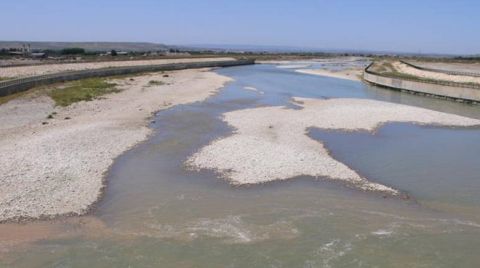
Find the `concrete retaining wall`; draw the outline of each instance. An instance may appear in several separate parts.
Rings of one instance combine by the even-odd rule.
[[[414,64],[409,62],[403,61],[399,61],[411,67],[421,70],[443,73],[451,75],[460,75],[467,76],[480,77],[480,73],[471,72],[453,71],[440,69],[430,68],[425,67]]]
[[[480,102],[480,89],[458,86],[444,85],[440,84],[426,83],[415,81],[384,76],[370,71],[368,70],[370,66],[368,66],[365,70],[363,78],[368,82],[385,87],[408,91],[410,92],[456,99],[460,101],[475,102]]]
[[[36,86],[44,85],[93,77],[100,77],[138,73],[145,72],[166,71],[198,68],[219,67],[224,67],[244,65],[254,64],[255,60],[231,60],[229,61],[221,61],[201,62],[183,63],[163,64],[157,65],[135,66],[119,67],[95,69],[57,73],[30,77],[11,80],[0,82],[0,96],[4,96],[27,90]]]

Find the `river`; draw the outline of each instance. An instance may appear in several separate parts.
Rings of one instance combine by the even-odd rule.
[[[292,69],[266,64],[216,69],[218,73],[235,79],[218,94],[203,102],[177,106],[158,113],[151,127],[155,130],[150,139],[127,152],[117,159],[107,175],[107,185],[104,196],[92,214],[77,219],[99,223],[89,228],[63,220],[55,222],[55,234],[18,249],[3,252],[0,265],[18,267],[478,267],[480,263],[480,152],[480,128],[462,129],[420,126],[403,123],[386,124],[375,133],[310,130],[310,137],[323,141],[333,156],[370,180],[394,187],[410,195],[408,200],[358,190],[330,181],[308,177],[299,177],[284,181],[250,186],[232,186],[211,171],[189,171],[184,168],[184,161],[200,148],[217,138],[230,135],[233,130],[220,119],[221,114],[233,110],[272,105],[288,105],[292,96],[315,98],[366,98],[406,104],[480,119],[480,107],[443,100],[411,95],[368,85],[360,82],[297,73]]]

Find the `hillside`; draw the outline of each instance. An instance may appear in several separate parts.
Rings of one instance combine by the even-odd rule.
[[[68,48],[77,47],[83,48],[88,51],[108,51],[114,49],[120,51],[157,51],[169,49],[169,46],[161,44],[142,42],[136,43],[138,42],[40,42],[18,41],[0,41],[0,49],[5,48],[18,48],[22,46],[22,44],[30,44],[32,50],[47,50],[45,49],[54,50],[60,50],[64,48]]]

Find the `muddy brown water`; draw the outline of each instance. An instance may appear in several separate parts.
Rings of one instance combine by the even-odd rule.
[[[345,133],[310,129],[310,137],[324,142],[334,157],[371,179],[409,193],[412,199],[384,198],[380,195],[364,192],[318,178],[300,177],[285,181],[253,186],[231,186],[214,172],[185,170],[183,163],[188,156],[214,139],[231,134],[232,130],[218,118],[223,112],[267,105],[286,105],[292,96],[323,98],[347,97],[376,99],[418,106],[480,119],[480,108],[448,101],[426,98],[368,86],[359,82],[296,73],[292,70],[271,65],[258,65],[217,69],[218,73],[233,77],[235,81],[227,85],[221,93],[203,102],[180,106],[158,113],[154,125],[155,134],[148,140],[119,157],[109,171],[105,195],[92,215],[18,225],[0,225],[0,236],[6,238],[0,245],[0,266],[12,267],[477,267],[480,263],[480,194],[480,129],[463,129],[414,126],[410,124],[387,124],[376,133]],[[264,93],[243,89],[251,86]],[[332,68],[340,68],[337,62]]]

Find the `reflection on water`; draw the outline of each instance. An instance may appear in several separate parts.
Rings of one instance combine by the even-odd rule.
[[[478,107],[409,95],[365,85],[359,82],[306,75],[268,65],[258,65],[218,69],[219,73],[236,78],[223,92],[205,102],[179,106],[159,113],[153,126],[156,135],[118,158],[109,173],[106,193],[94,214],[102,230],[92,237],[92,228],[85,227],[57,229],[59,233],[70,231],[71,235],[52,237],[6,255],[2,261],[7,265],[22,267],[160,267],[435,267],[475,267],[480,261],[477,251],[480,246],[480,219],[472,213],[478,213],[479,168],[475,157],[480,148],[479,129],[428,128],[401,124],[388,124],[375,134],[310,131],[311,138],[323,140],[334,156],[367,177],[410,193],[414,199],[405,201],[362,192],[328,181],[306,177],[255,186],[233,187],[210,172],[195,172],[183,170],[183,161],[191,154],[214,139],[231,133],[231,129],[218,118],[225,111],[268,105],[286,105],[292,96],[323,98],[341,97],[370,98],[408,104],[480,118]],[[253,87],[265,93],[261,94],[244,87]]]

